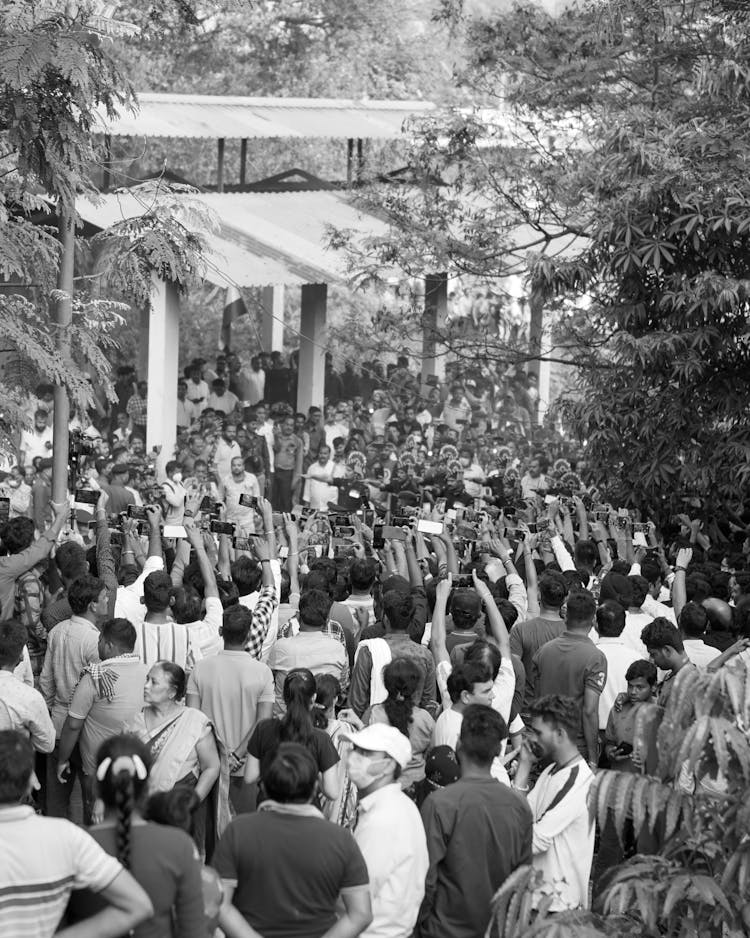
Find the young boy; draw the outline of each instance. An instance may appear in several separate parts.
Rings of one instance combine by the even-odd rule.
[[[605,753],[612,769],[627,772],[640,772],[640,767],[635,764],[632,759],[635,724],[637,714],[642,705],[652,701],[657,678],[657,667],[649,660],[639,660],[632,663],[626,671],[627,694],[619,696],[609,715],[605,732]]]

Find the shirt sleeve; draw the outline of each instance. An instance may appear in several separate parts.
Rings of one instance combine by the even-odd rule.
[[[527,592],[522,579],[519,575],[513,573],[506,576],[505,584],[508,590],[508,599],[518,612],[518,621],[523,621],[527,618],[528,612],[528,603]]]
[[[266,666],[264,676],[264,682],[258,699],[258,703],[273,703],[275,700],[275,692],[273,674],[270,668]]]
[[[318,752],[318,760],[320,771],[324,772],[338,764],[340,757],[330,737],[324,731],[320,731],[320,735],[316,734],[318,742],[317,748]]]
[[[255,726],[248,742],[247,753],[257,759],[260,759],[263,751],[263,742],[262,737],[265,721],[263,721]]]
[[[360,645],[352,672],[349,694],[349,706],[361,717],[370,702],[370,681],[372,666],[372,658],[368,647]]]
[[[607,675],[607,661],[605,656],[599,651],[596,656],[593,656],[584,673],[584,687],[591,689],[601,694],[606,683]]]
[[[510,644],[512,654],[516,655],[519,659],[523,659],[523,646],[521,633],[518,627],[518,622],[511,629],[509,634]]]
[[[562,572],[571,571],[576,569],[575,564],[572,558],[559,535],[554,535],[550,541],[553,552],[556,560],[559,565]]]
[[[224,832],[218,843],[212,859],[212,864],[223,880],[236,884],[238,880],[238,872],[236,858],[235,838],[236,822],[231,822]]]
[[[570,767],[568,776],[558,794],[543,812],[541,817],[533,824],[532,849],[534,854],[540,854],[547,851],[558,836],[583,815],[588,815],[587,794],[593,775],[582,760]],[[533,817],[537,814],[536,795],[538,783],[529,794],[528,799]]]
[[[69,716],[75,719],[85,720],[89,713],[96,699],[96,690],[93,679],[90,674],[86,673],[76,687],[72,696],[69,712]]]
[[[38,752],[51,753],[54,747],[56,736],[53,724],[43,698],[38,692],[34,691],[34,698],[30,705],[30,718],[27,724],[33,746]]]
[[[367,865],[360,849],[351,833],[345,831],[347,838],[347,856],[344,865],[344,873],[340,887],[342,891],[367,885],[370,879]]]
[[[65,829],[65,836],[74,859],[74,865],[75,889],[89,888],[94,892],[100,892],[112,883],[123,869],[119,862],[104,851],[87,832],[69,822]]]
[[[275,586],[263,586],[260,591],[258,600],[252,612],[252,622],[248,639],[245,648],[254,658],[259,659],[263,648],[263,642],[270,626],[272,616],[278,604]]]

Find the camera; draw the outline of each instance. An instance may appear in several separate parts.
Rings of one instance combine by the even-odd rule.
[[[92,505],[96,505],[99,500],[100,493],[91,489],[77,489],[75,491],[75,502],[81,504]]]
[[[408,515],[393,515],[391,519],[391,523],[393,527],[398,527],[409,526],[412,518]]]
[[[234,537],[232,540],[232,545],[236,550],[251,551],[253,550],[253,540],[251,535],[247,537]]]
[[[140,506],[133,504],[127,505],[127,517],[142,521],[147,521],[148,517],[144,506]]]
[[[332,528],[336,528],[338,526],[344,526],[349,525],[350,521],[349,516],[345,514],[335,514],[330,516],[329,522]]]
[[[235,531],[235,524],[231,522],[220,521],[215,519],[210,522],[209,530],[213,533],[223,535],[234,535]]]
[[[336,538],[349,538],[355,536],[355,528],[351,525],[336,525],[333,529],[333,536]]]
[[[454,578],[452,584],[454,589],[462,589],[473,588],[474,584],[470,575],[461,575]]]
[[[259,507],[257,497],[244,494],[239,496],[239,506],[245,507],[253,509],[257,511]]]

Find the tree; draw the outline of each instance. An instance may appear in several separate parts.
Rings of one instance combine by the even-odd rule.
[[[353,272],[362,282],[377,282],[384,268],[397,266],[410,275],[439,270],[463,272],[489,282],[527,267],[533,301],[558,316],[545,356],[578,365],[576,392],[561,404],[569,425],[587,445],[586,454],[601,487],[619,503],[672,511],[685,495],[700,495],[708,505],[739,498],[750,474],[750,345],[748,341],[750,194],[746,165],[750,130],[746,108],[750,74],[749,15],[746,5],[726,0],[608,0],[575,5],[554,17],[532,4],[471,18],[447,3],[455,28],[464,31],[470,58],[459,78],[477,105],[470,111],[453,111],[425,123],[411,152],[412,185],[369,194],[365,204],[389,215],[394,231],[351,258]],[[539,355],[481,332],[468,337],[441,336],[456,355],[522,363]],[[419,321],[400,313],[406,329]]]

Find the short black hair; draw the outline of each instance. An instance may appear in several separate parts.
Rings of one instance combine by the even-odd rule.
[[[143,598],[146,609],[150,612],[163,612],[169,607],[173,588],[170,576],[163,570],[151,572],[145,579],[143,586]]]
[[[680,631],[682,632],[683,636],[689,639],[700,639],[705,634],[708,621],[708,616],[706,611],[703,606],[691,601],[686,603],[680,613],[678,621]]]
[[[34,521],[27,517],[16,517],[4,524],[0,530],[0,538],[5,548],[9,554],[18,554],[33,544],[35,528]]]
[[[600,636],[606,638],[615,638],[620,636],[625,628],[626,620],[626,614],[625,610],[621,604],[614,600],[606,600],[597,607],[596,615],[597,629]]]
[[[559,695],[547,695],[532,702],[529,708],[530,718],[539,718],[554,728],[561,730],[573,741],[577,740],[581,728],[582,716],[581,709],[576,700],[570,697]]]
[[[318,775],[318,765],[307,747],[294,742],[282,742],[265,767],[263,781],[266,792],[271,799],[281,803],[308,803],[314,793]]]
[[[238,603],[229,607],[223,612],[222,627],[222,635],[225,642],[234,646],[243,645],[247,642],[253,619],[253,614],[250,609]]]
[[[236,558],[231,565],[231,576],[239,591],[239,595],[243,596],[251,594],[258,590],[262,577],[261,564],[244,554]]]
[[[119,617],[109,619],[104,622],[101,628],[101,635],[104,640],[109,642],[116,646],[124,652],[132,652],[135,646],[137,637],[136,629],[127,618]]]
[[[299,603],[299,618],[304,625],[322,627],[328,620],[332,603],[330,594],[320,589],[306,589],[301,593]]]
[[[683,641],[676,626],[665,617],[657,617],[641,631],[641,640],[647,649],[671,647],[681,654],[684,650]]]
[[[457,702],[464,691],[471,692],[475,684],[485,683],[493,679],[489,664],[484,661],[469,661],[455,667],[447,679],[447,688],[452,701]]]
[[[352,589],[362,592],[369,590],[374,583],[377,576],[377,563],[372,557],[366,557],[355,560],[351,565],[349,573]]]
[[[639,678],[645,678],[652,687],[657,683],[658,673],[656,666],[650,661],[646,659],[640,659],[631,663],[625,674],[626,681],[630,681]]]
[[[26,794],[34,766],[35,754],[30,741],[21,733],[15,730],[1,730],[0,735],[0,804],[12,804],[20,802]]]
[[[574,589],[567,598],[566,609],[566,624],[573,625],[593,624],[597,608],[597,604],[593,594],[586,590],[580,589]]]
[[[382,600],[383,612],[387,619],[391,629],[395,631],[404,632],[408,629],[412,621],[415,609],[413,597],[409,592],[393,589],[385,592]]]
[[[25,626],[14,619],[8,619],[0,622],[0,668],[11,666],[15,667],[20,661],[26,643],[27,633]]]
[[[67,595],[72,614],[83,615],[91,603],[97,601],[100,595],[106,586],[103,580],[86,573],[72,582],[68,589]]]
[[[502,745],[508,734],[507,726],[502,716],[489,706],[475,704],[467,706],[464,712],[459,736],[461,754],[477,765],[488,768],[500,752]]]
[[[632,596],[632,605],[640,608],[648,595],[649,589],[649,582],[643,575],[629,575],[628,578],[631,584]]]
[[[559,608],[563,603],[567,594],[567,584],[564,577],[556,571],[546,570],[539,581],[539,586],[540,598],[543,605],[549,608]]]

